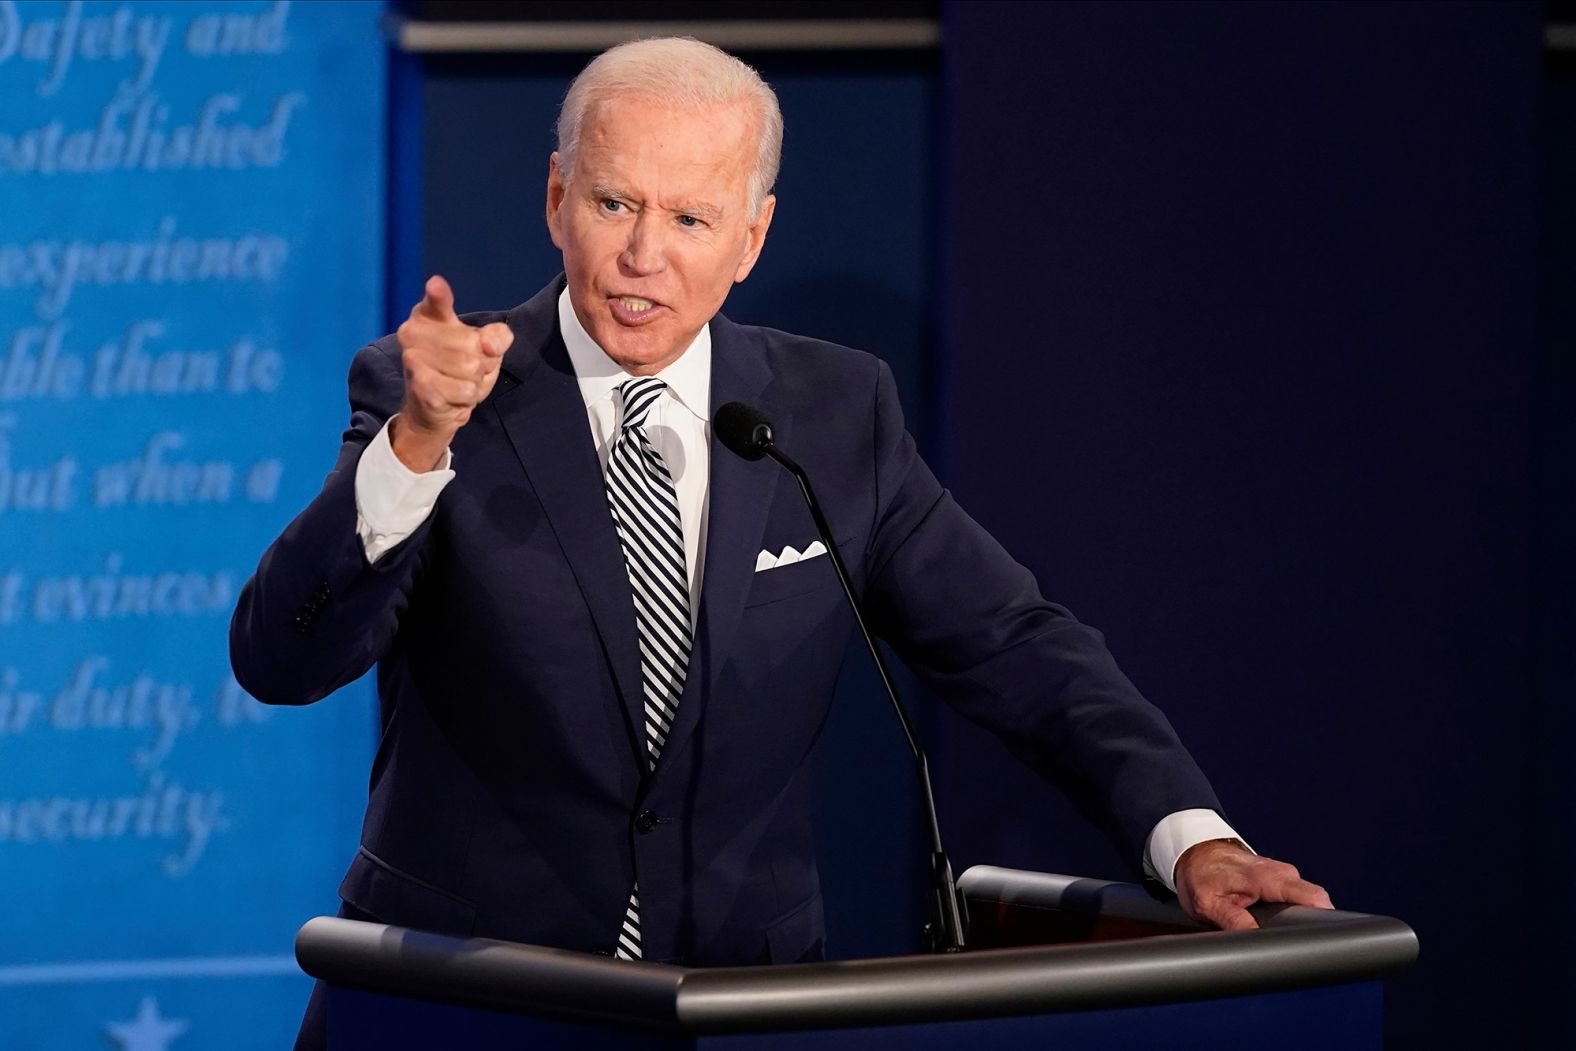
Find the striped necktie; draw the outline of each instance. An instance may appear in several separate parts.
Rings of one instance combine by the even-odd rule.
[[[645,740],[649,764],[654,767],[669,734],[685,679],[692,643],[689,590],[684,541],[676,490],[667,466],[645,432],[645,421],[667,384],[657,378],[635,378],[620,384],[623,407],[620,429],[611,448],[605,479],[611,515],[622,547],[634,602],[644,697]],[[641,953],[638,884],[632,892],[615,955],[623,959],[640,959]]]

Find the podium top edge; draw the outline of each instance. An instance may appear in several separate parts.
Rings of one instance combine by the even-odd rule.
[[[607,1025],[693,1034],[866,1026],[1064,1012],[1245,995],[1372,980],[1410,966],[1418,954],[1417,937],[1404,922],[1389,917],[1303,908],[1267,907],[1258,911],[1262,929],[1242,932],[1198,931],[1131,940],[776,966],[701,968],[626,962],[565,950],[482,939],[463,939],[325,916],[307,922],[297,937],[297,958],[306,973],[334,984]],[[1186,923],[1176,906],[1155,901],[1135,885],[1013,870],[974,868],[960,880],[969,898]]]

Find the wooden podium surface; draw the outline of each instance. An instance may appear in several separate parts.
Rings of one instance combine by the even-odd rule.
[[[1233,1047],[1273,1038],[1279,1051],[1305,1047],[1379,1048],[1382,999],[1377,978],[1408,967],[1417,955],[1417,938],[1406,924],[1389,917],[1288,906],[1255,906],[1259,931],[1209,931],[1134,885],[978,866],[959,880],[969,903],[971,952],[778,966],[701,969],[619,961],[569,951],[479,939],[460,939],[324,916],[308,922],[297,937],[297,956],[304,970],[328,983],[331,1048],[488,1047],[777,1048],[814,1042],[817,1047],[942,1047],[981,1042],[1026,1046],[1054,1039],[1062,1048],[1131,1046],[1128,1040],[1166,1040],[1169,1047]]]

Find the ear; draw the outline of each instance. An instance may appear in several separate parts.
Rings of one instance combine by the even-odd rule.
[[[563,246],[560,230],[561,220],[560,216],[567,192],[566,184],[560,169],[559,154],[555,151],[550,155],[546,194],[545,218],[553,245],[562,250]]]
[[[753,268],[764,246],[765,239],[775,211],[775,195],[768,195],[764,201],[760,213],[747,232],[747,248],[735,272],[734,283],[743,282]]]

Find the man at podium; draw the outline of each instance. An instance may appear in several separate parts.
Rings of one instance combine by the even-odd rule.
[[[1035,581],[942,490],[905,431],[892,377],[880,360],[807,337],[736,324],[718,313],[731,286],[751,273],[773,219],[782,127],[775,95],[748,65],[693,39],[657,39],[619,46],[591,61],[565,97],[546,180],[546,222],[565,271],[516,308],[457,317],[451,287],[435,276],[399,331],[360,350],[348,377],[352,412],[336,467],[317,496],[268,550],[240,599],[230,633],[234,671],[245,689],[269,704],[313,703],[376,665],[382,721],[361,845],[340,888],[346,914],[459,936],[485,936],[641,959],[714,966],[818,959],[824,926],[810,823],[810,760],[854,622],[794,482],[768,462],[747,462],[712,441],[713,410],[735,400],[760,409],[813,480],[872,626],[938,696],[999,735],[1017,755],[1069,794],[1198,917],[1230,929],[1254,925],[1243,907],[1259,899],[1328,906],[1328,897],[1287,865],[1252,854],[1223,819],[1215,794],[1166,721],[1115,666],[1099,635],[1041,596]],[[321,1019],[310,1009],[301,1045],[321,1041]]]

